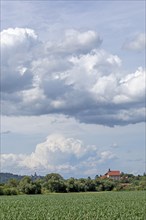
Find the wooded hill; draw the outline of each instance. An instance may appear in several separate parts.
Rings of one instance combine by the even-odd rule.
[[[25,175],[20,175],[9,173],[0,173],[0,183],[5,183],[9,181],[11,179],[21,180],[21,179],[25,177]],[[36,172],[35,174],[30,176],[32,180],[36,180],[34,179],[38,178],[36,179],[40,178],[40,179],[44,177],[42,176],[37,176]]]

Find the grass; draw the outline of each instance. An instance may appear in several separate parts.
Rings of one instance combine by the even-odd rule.
[[[99,220],[145,220],[145,207],[146,199],[145,201],[146,192],[138,191],[132,192],[114,192],[92,193],[76,193],[60,194],[38,195],[31,196],[27,195],[17,196],[1,196],[0,199],[1,205],[0,209],[1,215],[1,220]]]

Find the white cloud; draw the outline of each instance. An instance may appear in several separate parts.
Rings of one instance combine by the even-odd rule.
[[[81,122],[108,125],[106,126],[122,125],[144,121],[144,117],[145,72],[143,68],[139,67],[134,73],[130,73],[123,75],[121,59],[116,55],[111,54],[102,49],[98,48],[101,41],[99,35],[95,32],[90,30],[84,32],[80,32],[76,30],[67,30],[64,38],[54,42],[39,42],[38,38],[34,30],[19,28],[2,30],[2,51],[3,55],[2,64],[2,113],[5,115],[33,115],[56,114],[63,114],[67,116],[73,117]]]
[[[25,159],[26,155],[20,154],[16,155],[18,154],[14,154],[10,153],[11,154],[1,154],[0,161],[1,159],[1,172],[12,172],[12,170],[15,170],[15,172],[20,171],[22,169],[22,165],[21,164],[24,159]]]
[[[26,28],[25,29],[23,28],[18,28],[12,29],[14,28],[10,28],[6,30],[3,30],[1,33],[1,41],[2,47],[12,47],[17,45],[18,46],[23,44],[21,43],[24,43],[29,37],[30,41],[27,42],[27,44],[25,42],[25,46],[28,45],[29,46],[32,39],[36,40],[37,39],[37,35],[35,34],[34,30]]]
[[[86,53],[92,49],[97,48],[99,47],[102,42],[102,40],[98,34],[94,31],[90,30],[83,32],[73,29],[70,29],[65,31],[65,36],[64,34],[63,39],[59,40],[57,44],[53,42],[48,41],[47,46],[46,44],[46,49],[51,52],[51,51],[59,53],[72,53],[77,52],[82,53]]]
[[[145,88],[145,72],[140,66],[137,71],[134,73],[129,74],[125,77],[120,80],[119,84],[119,94],[114,97],[114,102],[117,103],[117,102],[120,103],[124,102],[125,104],[126,100],[128,102],[136,102],[144,100]]]
[[[125,43],[123,47],[126,49],[133,51],[142,51],[146,49],[146,37],[144,33],[141,33],[136,36],[135,37],[135,38],[130,41]]]
[[[98,164],[105,163],[116,158],[116,156],[110,151],[106,151],[100,152],[97,146],[91,145],[85,145],[81,140],[72,138],[66,138],[61,135],[55,134],[47,137],[46,141],[37,145],[35,151],[30,154],[31,155],[3,154],[1,155],[1,159],[2,171],[10,172],[12,169],[20,172],[25,170],[29,173],[33,173],[34,170],[41,173],[43,169],[43,173],[54,172],[59,172],[62,174],[67,173],[65,174],[71,175],[75,174],[76,175],[85,175],[90,169],[90,173],[97,173],[96,169],[97,169]]]
[[[102,163],[107,161],[108,160],[115,159],[116,157],[117,156],[110,151],[104,151],[102,152],[101,153],[101,154],[99,162]]]

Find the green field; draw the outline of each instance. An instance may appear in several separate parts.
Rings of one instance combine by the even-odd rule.
[[[145,216],[146,192],[139,191],[135,192],[112,192],[90,193],[79,193],[57,194],[42,195],[38,195],[4,196],[0,196],[0,203],[1,205],[0,210],[1,216],[0,220],[98,220],[96,219],[103,220],[140,220],[146,220]]]

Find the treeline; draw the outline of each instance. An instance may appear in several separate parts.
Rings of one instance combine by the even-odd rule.
[[[60,174],[52,173],[51,173],[42,178],[36,177],[38,176],[33,177],[25,176],[21,179],[10,179],[5,183],[1,183],[0,186],[0,195],[8,195],[29,194],[45,194],[53,192],[59,193],[78,192],[91,192],[110,191],[131,190],[146,190],[146,175],[140,176],[141,175],[135,176],[131,174],[126,174],[122,173],[121,175],[121,179],[117,181],[116,180],[108,179],[102,179],[101,177],[97,176],[93,179],[89,178],[91,177],[85,178],[76,179],[74,178],[64,179]]]

